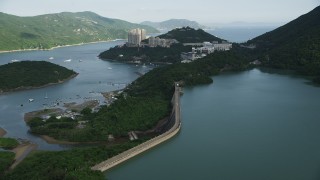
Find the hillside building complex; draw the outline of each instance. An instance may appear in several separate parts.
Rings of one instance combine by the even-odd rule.
[[[192,50],[192,52],[185,52],[181,53],[182,64],[183,63],[187,63],[206,56],[212,53],[215,51],[227,51],[231,49],[232,48],[232,44],[228,42],[224,41],[223,41],[220,43],[216,41],[211,42],[213,43],[208,42],[204,42],[202,43],[202,47],[196,47],[198,48],[193,47]],[[199,44],[198,42],[197,44]]]
[[[140,46],[141,45],[141,41],[145,39],[146,39],[146,31],[145,29],[141,29],[137,28],[138,29],[134,29],[128,32],[128,39],[127,46],[132,47]]]
[[[163,47],[168,47],[168,48],[174,43],[178,43],[178,41],[174,39],[162,39],[158,37],[155,37],[151,36],[150,38],[149,36],[148,46],[151,47],[158,47],[156,46]]]

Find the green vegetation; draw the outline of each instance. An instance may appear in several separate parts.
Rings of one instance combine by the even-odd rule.
[[[320,77],[317,77],[313,79],[313,82],[319,84],[320,84]]]
[[[59,139],[75,141],[88,141],[107,140],[108,134],[114,134],[116,138],[120,136],[126,136],[127,132],[133,130],[147,130],[154,126],[158,121],[170,113],[170,103],[174,90],[174,82],[181,81],[187,86],[212,83],[210,76],[217,74],[223,69],[234,70],[242,70],[247,67],[248,62],[246,56],[240,56],[234,52],[218,52],[192,63],[186,64],[179,63],[161,67],[155,69],[142,76],[132,83],[122,94],[118,96],[118,100],[113,103],[109,107],[105,106],[97,113],[92,113],[88,110],[82,110],[83,117],[77,120],[88,120],[87,126],[82,129],[57,128],[49,125],[58,121],[54,119],[45,121],[46,123],[39,119],[35,119],[29,122],[32,132],[38,128],[46,127],[51,136]],[[109,158],[146,140],[147,139],[140,139],[137,141],[130,142],[114,147],[100,147],[80,149],[74,149],[69,151],[55,152],[39,152],[34,154],[26,159],[11,172],[6,175],[6,179],[24,179],[49,177],[47,179],[103,179],[103,173],[91,171],[90,167],[99,162]],[[60,119],[60,122],[70,122],[70,119]]]
[[[19,144],[19,143],[16,139],[10,138],[0,138],[0,148],[8,149],[12,149],[18,146]]]
[[[128,132],[134,130],[145,131],[152,128],[162,119],[169,115],[171,110],[171,100],[174,90],[173,82],[181,81],[187,86],[212,83],[210,76],[217,74],[222,70],[241,70],[248,67],[249,62],[248,59],[252,58],[249,53],[241,53],[240,48],[236,48],[230,52],[216,52],[204,58],[188,64],[176,63],[180,61],[180,52],[185,51],[191,51],[190,47],[183,46],[182,44],[176,44],[169,48],[164,48],[158,47],[154,48],[144,47],[146,48],[122,47],[118,47],[112,48],[100,54],[100,58],[115,59],[125,61],[131,61],[133,57],[144,57],[145,62],[169,62],[175,64],[157,68],[149,72],[129,85],[123,93],[116,98],[119,99],[109,106],[103,106],[99,112],[93,113],[87,109],[80,113],[83,114],[75,120],[64,118],[57,120],[54,116],[45,121],[39,118],[35,118],[28,122],[32,133],[43,135],[48,135],[57,139],[61,140],[82,142],[89,141],[107,141],[108,134],[113,134],[116,138],[121,137],[126,137]],[[196,30],[189,28],[183,28],[170,31],[169,33],[176,35],[181,39],[180,36],[186,35],[186,39],[197,39],[201,41],[208,41],[217,40],[215,37],[201,30]],[[84,126],[79,129],[78,122],[86,122]],[[175,36],[169,38],[176,38]]]
[[[148,62],[159,63],[173,63],[180,62],[180,56],[181,52],[186,52],[191,51],[191,47],[189,46],[184,46],[181,44],[175,44],[170,47],[171,48],[160,47],[156,47],[152,48],[148,47],[134,47],[120,46],[122,47],[117,46],[113,48],[111,48],[107,51],[103,52],[99,55],[100,58],[105,59],[109,59],[121,61],[126,62],[132,62],[136,60],[138,60],[144,63]],[[124,55],[122,57],[118,56],[120,55]]]
[[[92,113],[87,109],[81,112],[83,116],[78,118],[77,120],[89,121],[83,129],[77,129],[73,120],[65,118],[58,120],[53,117],[45,122],[38,118],[33,119],[28,123],[32,132],[40,134],[48,134],[58,139],[74,141],[106,141],[109,134],[113,134],[117,137],[125,136],[128,131],[135,130],[139,130],[143,131],[151,128],[161,119],[170,113],[170,102],[174,89],[173,82],[180,81],[186,86],[191,86],[201,84],[207,84],[212,82],[210,76],[215,75],[225,70],[243,70],[249,67],[249,62],[257,58],[264,60],[264,64],[274,67],[287,68],[292,68],[303,72],[303,70],[311,74],[320,75],[314,72],[319,70],[317,64],[319,50],[316,42],[317,38],[310,32],[309,36],[316,39],[310,40],[311,48],[304,49],[305,44],[296,48],[292,49],[297,50],[297,54],[307,58],[315,56],[315,59],[309,58],[304,63],[314,63],[315,70],[303,63],[300,69],[296,61],[285,59],[274,60],[279,56],[286,58],[296,58],[289,54],[293,52],[289,46],[293,46],[293,41],[287,39],[295,39],[297,32],[300,33],[299,37],[305,37],[304,31],[297,31],[294,35],[286,37],[290,32],[275,30],[276,33],[283,33],[284,39],[278,42],[273,42],[272,33],[255,39],[248,43],[256,43],[258,47],[254,50],[246,49],[236,45],[231,51],[223,52],[216,52],[194,62],[187,64],[176,63],[172,65],[165,66],[154,69],[130,84],[122,94],[118,96],[118,100],[108,107],[104,106],[98,113]],[[80,149],[74,149],[69,151],[55,152],[38,152],[29,157],[24,161],[14,170],[5,176],[6,179],[28,179],[32,178],[36,179],[46,177],[49,179],[104,179],[102,173],[98,172],[93,172],[89,168],[96,163],[111,157],[144,141],[144,139],[127,143],[113,147],[100,147]],[[116,51],[112,48],[107,56],[117,56],[121,51]],[[314,81],[320,81],[318,76]],[[305,50],[300,52],[300,47]],[[135,54],[130,51],[129,55]],[[314,27],[318,27],[316,22]],[[296,40],[295,42],[304,42]],[[279,38],[283,38],[279,34]],[[285,53],[281,56],[281,52]],[[306,21],[307,24],[311,22]]]
[[[131,23],[122,20],[106,18],[91,12],[84,12],[72,13],[66,12],[55,14],[50,14],[31,17],[20,17],[7,14],[0,12],[0,51],[24,49],[33,49],[37,48],[42,49],[48,49],[52,47],[72,44],[85,43],[99,41],[103,41],[115,39],[126,38],[127,36],[127,32],[131,29],[138,28],[142,28],[146,29],[148,33],[154,33],[159,31],[151,27],[143,25]]]
[[[248,42],[248,44],[254,44],[258,47],[252,53],[259,55],[261,60],[263,61],[264,65],[276,68],[297,70],[296,71],[302,74],[316,76],[320,75],[320,5],[317,8],[306,14],[294,20],[283,26],[265,34],[258,37]]]
[[[175,39],[181,43],[202,43],[206,41],[208,42],[217,41],[221,42],[224,39],[221,39],[208,33],[201,29],[196,30],[192,28],[188,27],[182,27],[184,28],[179,28],[172,30],[165,34],[159,36],[160,38],[169,39]]]
[[[168,39],[176,39],[181,43],[174,44],[169,48],[159,47],[155,47],[151,48],[146,46],[147,47],[136,47],[118,46],[101,53],[99,57],[103,59],[109,59],[121,61],[126,62],[132,62],[139,61],[143,63],[150,63],[148,62],[157,63],[176,63],[180,62],[180,54],[183,52],[187,52],[191,51],[191,46],[183,46],[182,43],[191,42],[197,43],[207,41],[217,41],[221,42],[223,40],[216,37],[200,29],[197,30],[187,27],[183,28],[178,28],[171,31],[163,35],[157,37]]]
[[[13,163],[15,156],[16,155],[12,152],[1,151],[0,154],[0,178],[4,176],[4,172],[9,169],[10,165]]]
[[[66,68],[49,62],[41,61],[23,61],[19,62],[11,63],[4,65],[0,66],[0,93],[14,90],[30,88],[36,87],[40,87],[52,83],[58,83],[63,81],[67,79],[76,74],[75,72]]]
[[[118,154],[137,145],[143,141],[132,141],[134,142],[129,142],[119,145],[108,147],[103,146],[90,148],[76,148],[71,150],[54,152],[36,152],[30,155],[13,170],[8,173],[3,178],[7,180],[30,179],[46,179],[50,180],[57,179],[78,179],[76,180],[84,179],[82,180],[91,179],[105,179],[104,174],[99,171],[93,171],[89,168],[94,165],[100,162]],[[0,163],[1,167],[3,163]]]
[[[173,83],[177,81],[182,81],[186,86],[190,86],[200,84],[207,84],[212,82],[211,76],[219,73],[221,69],[228,70],[241,70],[247,68],[248,62],[246,56],[241,56],[234,52],[217,52],[206,57],[206,58],[187,64],[183,64],[179,63],[157,68],[147,73],[143,76],[139,78],[130,85],[127,88],[122,94],[118,96],[118,100],[109,106],[103,106],[99,112],[95,113],[84,112],[82,117],[78,117],[78,120],[64,119],[57,120],[53,117],[45,122],[38,118],[36,118],[28,122],[32,132],[36,134],[48,135],[60,140],[75,141],[107,141],[108,134],[112,134],[116,137],[126,137],[128,131],[136,130],[143,131],[148,130],[155,126],[157,122],[167,116],[171,110],[171,106],[170,102],[174,91],[174,87]],[[76,128],[76,121],[87,121],[85,128]]]

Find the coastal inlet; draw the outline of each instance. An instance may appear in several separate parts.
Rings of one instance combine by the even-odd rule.
[[[49,144],[40,137],[29,133],[29,129],[24,120],[25,113],[36,111],[43,109],[50,109],[59,108],[65,111],[70,105],[81,104],[84,102],[98,100],[100,105],[110,103],[110,99],[106,100],[100,92],[108,92],[122,89],[134,80],[140,76],[137,74],[144,74],[153,67],[143,67],[140,65],[123,64],[114,62],[103,61],[97,58],[98,54],[108,48],[125,43],[122,41],[108,42],[58,48],[50,51],[32,51],[5,53],[0,53],[0,64],[5,64],[10,63],[14,60],[21,61],[25,60],[48,61],[52,63],[61,65],[80,74],[74,78],[61,84],[45,87],[44,88],[13,92],[0,95],[0,127],[7,131],[5,137],[20,138],[31,142],[38,145],[38,149],[43,150],[57,150],[70,149],[70,145]]]

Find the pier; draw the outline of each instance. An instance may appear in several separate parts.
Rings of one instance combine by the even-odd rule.
[[[102,171],[102,172],[107,170],[125,161],[154,147],[171,138],[178,133],[181,127],[180,106],[180,96],[181,88],[178,83],[175,83],[175,91],[172,100],[172,106],[173,106],[171,114],[169,119],[168,120],[168,127],[166,131],[158,136],[130,149],[119,154],[100,163],[90,168],[93,170]]]

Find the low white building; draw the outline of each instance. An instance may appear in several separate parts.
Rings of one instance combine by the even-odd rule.
[[[213,41],[212,43],[208,42],[204,42],[202,43],[202,47],[196,47],[198,48],[193,47],[192,50],[192,52],[185,52],[181,53],[182,64],[183,63],[188,63],[195,60],[206,56],[209,54],[214,53],[214,51],[227,51],[231,49],[232,48],[232,44],[228,42],[224,41],[221,43],[220,43],[217,41]]]
[[[227,51],[231,49],[232,48],[232,44],[230,43],[220,43],[218,44],[213,44],[214,49],[217,51]]]

